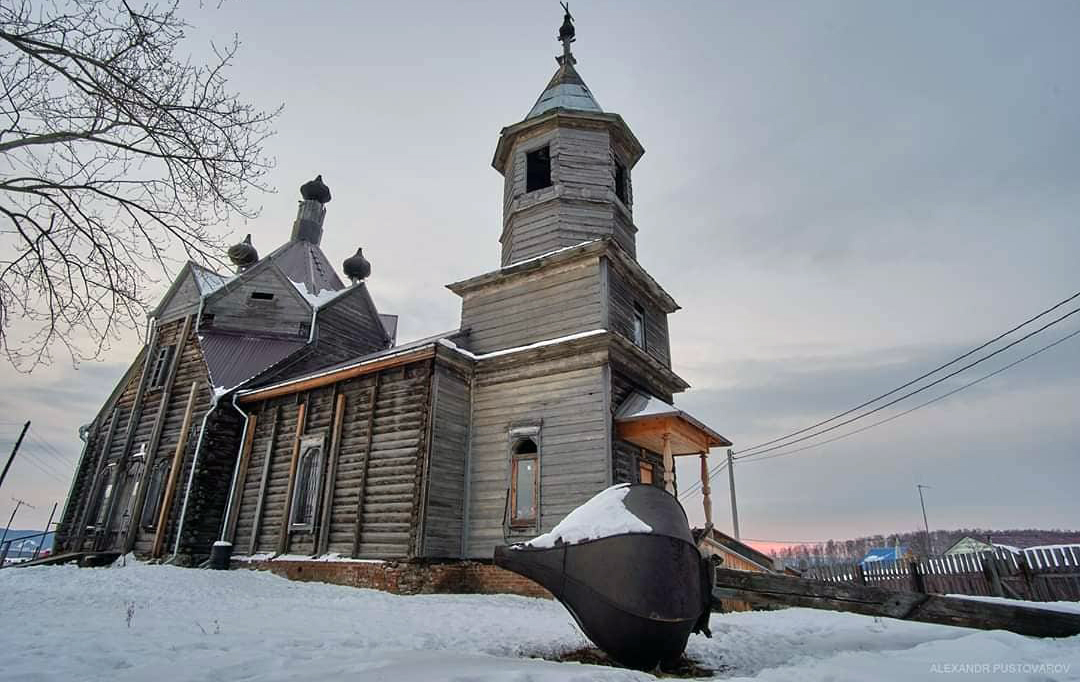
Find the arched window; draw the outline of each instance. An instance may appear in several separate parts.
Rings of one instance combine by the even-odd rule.
[[[141,516],[141,524],[144,529],[151,530],[156,528],[157,522],[161,507],[165,484],[169,469],[169,461],[161,461],[154,465],[149,474],[146,484],[146,489]]]
[[[304,446],[297,467],[290,522],[292,528],[300,530],[309,530],[313,528],[317,509],[322,457],[322,444]]]
[[[510,522],[512,527],[521,527],[534,526],[538,518],[539,451],[536,440],[532,437],[518,437],[513,444],[511,452],[511,515]]]

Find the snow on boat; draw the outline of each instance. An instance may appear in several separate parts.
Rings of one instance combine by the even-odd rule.
[[[545,587],[568,609],[586,636],[616,661],[633,669],[652,670],[659,664],[672,663],[680,657],[692,632],[707,631],[711,594],[711,567],[695,546],[684,509],[672,495],[652,485],[622,484],[606,489],[569,514],[555,529],[528,542],[495,549],[494,564],[529,578]]]

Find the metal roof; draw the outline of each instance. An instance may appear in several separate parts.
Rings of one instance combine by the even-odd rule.
[[[229,390],[253,378],[306,345],[306,339],[273,337],[207,331],[199,334],[200,343],[213,385],[216,389]]]
[[[603,111],[586,84],[573,66],[573,57],[562,61],[558,69],[526,117],[526,120],[540,115],[550,110],[559,108],[602,113]]]
[[[683,421],[704,434],[709,438],[709,444],[715,446],[728,446],[733,445],[730,441],[691,415],[654,396],[635,390],[621,404],[615,414],[615,421],[624,423],[634,421],[665,417],[672,417]]]
[[[335,291],[343,289],[344,285],[325,255],[317,244],[305,241],[295,240],[287,243],[268,256],[291,281],[305,284],[308,292],[314,295],[326,290]]]

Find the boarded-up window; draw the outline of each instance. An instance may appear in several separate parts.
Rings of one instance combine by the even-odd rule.
[[[530,192],[552,186],[551,173],[550,152],[548,146],[526,153],[526,192]]]
[[[148,530],[156,528],[169,467],[169,463],[165,461],[160,461],[151,469],[146,484],[146,490],[141,517],[141,525]]]
[[[149,388],[157,388],[163,386],[166,380],[171,362],[176,349],[176,345],[168,345],[160,348],[157,353],[156,358],[151,371]]]
[[[632,340],[634,344],[643,349],[647,348],[645,314],[644,309],[639,304],[635,303],[634,308],[632,324]]]
[[[644,460],[639,460],[639,482],[645,484],[653,484],[654,480],[653,472],[654,472],[652,463]]]
[[[322,458],[322,443],[303,446],[297,468],[290,522],[292,528],[298,530],[311,530],[314,526],[318,501],[318,492],[320,483]]]
[[[538,517],[539,452],[536,441],[531,437],[519,437],[514,443],[512,450],[511,483],[510,499],[511,509],[511,526],[521,527],[535,525]]]

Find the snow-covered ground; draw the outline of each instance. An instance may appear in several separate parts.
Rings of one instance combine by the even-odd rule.
[[[128,563],[126,567],[95,569],[48,567],[1,570],[0,680],[149,680],[153,682],[180,680],[530,680],[539,682],[581,680],[650,680],[650,675],[616,668],[547,661],[532,657],[574,650],[588,644],[559,603],[511,596],[442,595],[406,597],[331,585],[292,582],[264,573],[241,571],[217,572]],[[803,609],[717,615],[712,618],[713,639],[693,635],[687,654],[723,679],[792,681],[1023,680],[1080,680],[1080,637],[1040,641],[1004,632],[984,632]]]

